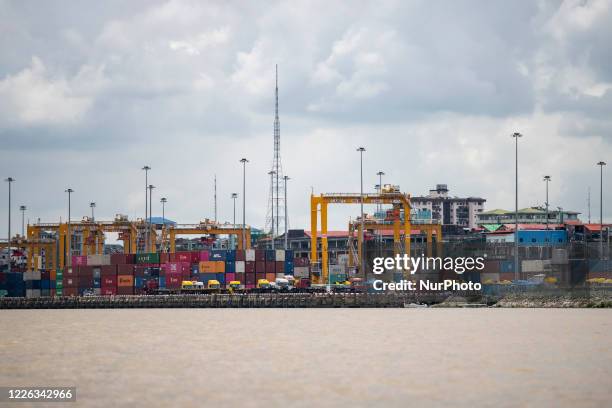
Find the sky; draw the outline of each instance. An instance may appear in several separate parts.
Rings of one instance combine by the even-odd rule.
[[[90,213],[89,203],[95,201],[97,219],[111,219],[117,214],[144,218],[144,165],[149,165],[155,216],[161,215],[160,197],[167,197],[166,216],[182,224],[214,218],[213,179],[217,175],[218,220],[232,222],[232,192],[238,192],[237,217],[242,220],[242,157],[248,158],[246,181],[246,223],[260,228],[265,224],[273,150],[274,68],[278,63],[282,166],[289,178],[288,191],[289,227],[310,229],[309,194],[360,191],[358,146],[364,146],[364,190],[373,192],[378,170],[386,172],[382,182],[399,185],[406,194],[422,195],[439,183],[447,183],[451,195],[484,197],[487,209],[514,208],[514,131],[524,135],[519,142],[519,207],[542,205],[545,201],[544,175],[551,175],[549,205],[582,212],[581,219],[587,220],[587,195],[590,187],[593,221],[599,217],[599,160],[612,161],[612,1],[335,1],[103,1],[0,1],[0,172],[17,180],[12,186],[13,231],[20,231],[19,205],[27,205],[26,219],[52,223],[67,218],[67,187],[72,188],[72,217],[76,220]],[[349,218],[359,215],[359,206],[330,207],[330,229],[346,229]],[[604,168],[604,218],[612,221],[611,166]],[[5,182],[0,197],[0,236],[7,236],[8,188]]]

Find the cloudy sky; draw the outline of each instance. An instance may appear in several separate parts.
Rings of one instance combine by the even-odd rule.
[[[586,221],[588,187],[592,190],[592,213],[599,214],[599,160],[612,161],[612,2],[604,0],[558,1],[358,1],[212,2],[186,1],[0,1],[0,167],[3,178],[13,176],[14,231],[20,222],[17,205],[26,204],[30,220],[56,221],[67,216],[66,187],[73,187],[73,217],[89,214],[89,201],[97,202],[97,218],[111,219],[116,213],[144,217],[144,174],[140,167],[148,163],[154,191],[154,216],[160,213],[159,197],[168,197],[167,216],[184,224],[213,217],[213,176],[218,178],[219,219],[232,220],[231,192],[241,192],[241,157],[248,157],[246,223],[264,225],[273,148],[274,65],[279,64],[282,161],[289,177],[290,226],[309,229],[309,192],[359,192],[359,157],[355,147],[365,145],[364,170],[366,190],[373,190],[379,169],[386,172],[383,182],[399,184],[404,192],[422,195],[437,183],[447,183],[453,195],[486,197],[488,209],[514,207],[514,131],[520,131],[520,206],[540,205],[545,201],[543,175],[552,175],[550,204],[583,212]],[[331,210],[330,228],[345,230],[348,218],[359,213],[356,206]],[[604,217],[612,219],[611,168],[606,169]],[[6,235],[7,190],[5,182],[0,201],[2,237]]]

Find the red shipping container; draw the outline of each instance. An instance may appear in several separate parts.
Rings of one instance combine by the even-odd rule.
[[[94,281],[93,276],[79,276],[78,281],[78,286],[81,288],[92,288],[94,285]]]
[[[175,255],[175,259],[172,261],[177,262],[191,262],[191,252],[176,252]]]
[[[101,279],[101,286],[102,288],[109,287],[116,287],[117,285],[117,276],[115,275],[106,275],[108,276],[103,276]]]
[[[110,286],[104,287],[104,285],[101,289],[101,294],[107,296],[112,295],[116,295],[117,293],[117,287],[115,286]]]
[[[118,287],[117,290],[117,295],[133,295],[134,293],[134,288],[131,286],[127,286],[123,287]]]
[[[257,249],[259,250],[255,250],[255,261],[265,261],[265,250],[261,250]]]
[[[265,264],[265,273],[275,273],[276,267],[276,262],[274,261],[266,261]],[[257,270],[256,272],[262,272],[258,270]]]
[[[63,280],[63,287],[66,288],[78,288],[79,284],[79,281],[77,277],[76,276],[72,276],[66,277],[64,275]]]
[[[240,284],[245,284],[245,273],[235,273],[235,280],[239,281],[242,283]]]
[[[146,281],[145,286],[147,289],[152,290],[158,289],[158,280],[156,279],[150,279]]]
[[[41,280],[49,280],[51,279],[51,275],[50,271],[46,270],[42,270],[41,273]]]
[[[266,279],[266,274],[264,273],[256,273],[255,276],[255,283],[256,283],[261,279]]]
[[[146,289],[144,288],[134,288],[134,294],[137,295],[142,295],[146,294]]]
[[[62,292],[63,296],[78,296],[79,292],[78,291],[78,287],[67,287],[65,285]]]
[[[503,272],[499,274],[499,277],[500,281],[509,280],[507,281],[512,281],[515,279],[515,275],[514,272]]]
[[[229,284],[230,280],[231,281],[237,280],[236,279],[235,273],[226,273],[225,276],[225,280],[226,284]]]
[[[145,275],[145,270],[148,268],[140,265],[137,265],[133,267],[133,275],[136,277],[144,277]],[[130,273],[125,273],[128,274]]]
[[[245,276],[245,280],[246,284],[253,284],[255,283],[256,275],[257,274],[251,273],[246,273]]]
[[[117,266],[115,265],[105,265],[100,267],[100,275],[101,277],[110,276],[116,276],[117,274]]]
[[[236,250],[236,261],[245,261],[245,251],[243,250]]]
[[[253,273],[255,272],[256,262],[254,261],[246,261],[245,264],[245,272],[249,273]]]
[[[87,277],[85,278],[93,277],[93,266],[80,266],[78,269],[78,276],[81,277]]]
[[[282,261],[276,261],[275,266],[275,273],[284,273],[285,271],[285,263]]]
[[[180,288],[182,283],[182,274],[179,272],[167,272],[166,275],[166,288],[173,289]]]
[[[247,289],[254,289],[256,287],[255,284],[246,284],[245,287]]]
[[[209,251],[200,251],[199,254],[199,261],[209,261],[210,259],[210,255]]]
[[[126,258],[125,254],[112,254],[111,253],[110,258],[111,265],[126,264]]]
[[[255,266],[255,272],[260,273],[265,273],[266,271],[266,262],[264,261],[256,261]],[[246,271],[246,267],[245,265],[245,269]]]
[[[117,274],[120,275],[133,275],[135,266],[130,264],[125,264],[123,265],[117,265]]]
[[[169,261],[169,254],[167,253],[160,253],[159,255],[160,259],[160,263],[165,263]]]
[[[76,277],[78,274],[78,267],[66,267],[65,266],[63,275],[64,279],[67,277]]]
[[[300,258],[294,258],[294,266],[302,267],[303,266],[309,266],[310,264],[310,262],[308,258],[302,257]]]

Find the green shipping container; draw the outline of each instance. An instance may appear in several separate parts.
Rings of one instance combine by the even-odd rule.
[[[63,280],[61,279],[57,279],[56,282],[56,289],[61,289],[59,290],[63,289]]]
[[[59,288],[57,288],[56,291],[56,296],[63,296],[63,289]]]
[[[158,264],[160,260],[159,255],[158,253],[143,253],[139,254],[136,254],[135,258],[137,264]]]
[[[6,297],[8,295],[8,291],[6,290],[0,290],[0,297]]]

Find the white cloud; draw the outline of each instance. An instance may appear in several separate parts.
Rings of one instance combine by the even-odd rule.
[[[52,77],[43,63],[38,57],[32,57],[31,66],[14,75],[9,75],[0,81],[0,114],[4,121],[16,126],[21,125],[52,125],[75,124],[79,122],[91,107],[96,93],[104,85],[103,69],[89,66],[83,66],[76,75],[68,79],[61,77]]]

